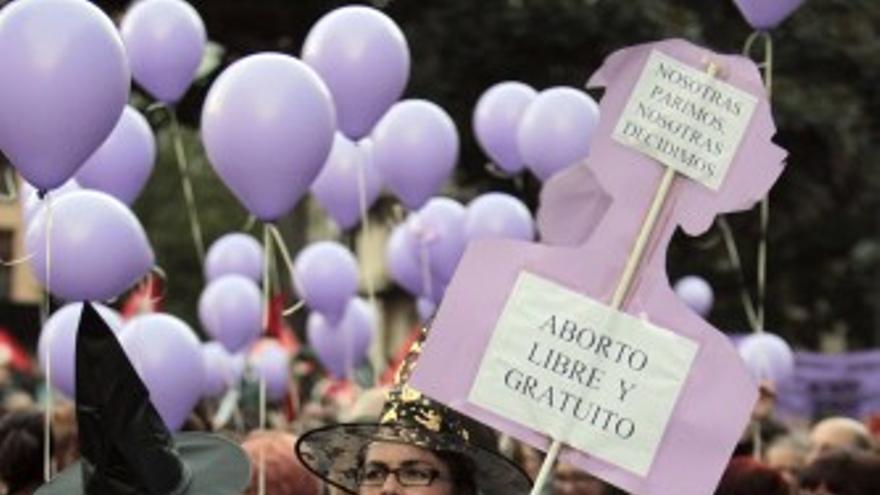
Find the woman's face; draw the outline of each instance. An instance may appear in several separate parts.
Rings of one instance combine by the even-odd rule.
[[[430,451],[410,445],[386,442],[375,442],[368,447],[360,476],[359,494],[366,495],[455,495],[455,488],[447,465]]]

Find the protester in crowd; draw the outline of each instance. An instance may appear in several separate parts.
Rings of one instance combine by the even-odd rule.
[[[764,459],[767,465],[772,468],[778,470],[789,485],[793,486],[797,486],[797,482],[798,476],[805,463],[808,446],[806,439],[796,435],[787,435],[774,440],[767,448],[764,455]]]
[[[809,450],[806,461],[809,465],[825,452],[842,449],[869,450],[873,449],[873,442],[869,431],[863,423],[847,417],[831,417],[817,423],[812,429],[809,436]]]
[[[43,417],[38,411],[16,411],[7,413],[0,420],[0,483],[6,486],[6,495],[31,495],[43,481],[44,432],[43,427]]]
[[[880,456],[867,450],[851,449],[838,449],[820,454],[818,458],[804,469],[800,479],[801,493],[805,495],[809,494],[824,495],[869,495],[880,494]]]
[[[791,495],[793,488],[783,478],[780,472],[757,461],[750,457],[740,456],[732,459],[725,471],[715,491],[715,495]]]
[[[304,465],[322,479],[347,493],[394,495],[523,495],[529,492],[530,480],[512,461],[498,453],[498,440],[493,431],[423,396],[405,384],[421,346],[417,343],[407,360],[386,404],[379,423],[345,423],[312,430],[301,437],[297,444],[297,453]]]
[[[510,454],[514,462],[533,480],[537,478],[544,461],[544,453],[522,442],[512,440]]]
[[[79,457],[78,432],[76,420],[76,413],[74,403],[67,401],[59,401],[53,408],[52,428],[54,453],[53,457],[55,464],[54,469],[58,471],[62,470],[76,461]]]
[[[552,495],[607,495],[608,489],[607,485],[599,479],[567,463],[559,463],[554,470]]]
[[[242,443],[242,447],[250,458],[252,467],[250,485],[243,495],[258,495],[259,491],[260,464],[264,472],[265,493],[271,495],[320,495],[321,491],[320,483],[306,470],[294,455],[295,437],[289,433],[278,431],[257,431],[250,434]]]

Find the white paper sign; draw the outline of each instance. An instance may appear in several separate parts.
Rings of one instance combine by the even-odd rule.
[[[555,438],[572,447],[642,476],[648,472],[698,348],[695,342],[622,312],[616,311],[581,294],[527,272],[521,272],[499,320],[468,398],[472,403]]]
[[[727,83],[706,71],[697,70],[655,50],[651,54],[615,128],[613,138],[620,143],[646,154],[681,173],[717,191],[721,185],[755,109],[757,100],[754,96]]]

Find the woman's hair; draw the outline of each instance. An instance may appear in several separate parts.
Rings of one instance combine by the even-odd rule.
[[[880,456],[866,451],[856,450],[836,450],[822,455],[802,471],[800,479],[801,487],[809,489],[816,489],[823,486],[829,491],[837,495],[847,495],[880,494]]]
[[[445,463],[449,470],[451,479],[454,486],[456,488],[455,493],[459,495],[477,495],[476,482],[476,468],[473,462],[468,458],[460,454],[449,451],[434,451],[434,453],[439,459]]]
[[[791,488],[778,471],[748,457],[741,456],[733,458],[726,469],[716,490],[714,495],[789,495]]]
[[[0,481],[6,484],[8,493],[14,493],[34,484],[39,484],[42,480],[44,440],[42,415],[38,412],[28,411],[9,412],[0,419]]]

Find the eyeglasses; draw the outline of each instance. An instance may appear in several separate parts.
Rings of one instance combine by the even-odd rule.
[[[404,487],[419,487],[430,486],[435,480],[442,479],[438,470],[426,466],[410,465],[405,465],[395,469],[389,469],[386,465],[376,464],[367,466],[358,471],[357,476],[357,482],[359,486],[376,487],[384,485],[389,474],[393,474],[398,484]]]

